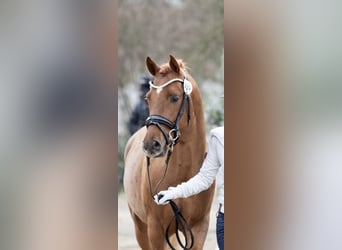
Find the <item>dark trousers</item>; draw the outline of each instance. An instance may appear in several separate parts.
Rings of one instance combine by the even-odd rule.
[[[220,212],[218,212],[217,217],[216,230],[217,242],[220,250],[224,250],[224,213]]]

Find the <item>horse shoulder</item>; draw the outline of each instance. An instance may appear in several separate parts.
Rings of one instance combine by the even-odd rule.
[[[125,150],[125,154],[124,188],[126,195],[128,204],[130,208],[132,215],[136,216],[140,220],[145,223],[146,221],[146,212],[144,206],[140,206],[143,202],[143,197],[141,194],[140,190],[142,190],[142,179],[141,177],[143,169],[143,165],[144,153],[142,149],[142,142],[144,138],[146,132],[146,128],[140,128],[128,141]]]
[[[146,132],[146,128],[144,127],[142,127],[130,137],[126,144],[124,154],[124,159],[126,159],[128,154],[131,150],[133,146],[137,146],[134,144],[139,143],[140,146],[142,142]]]

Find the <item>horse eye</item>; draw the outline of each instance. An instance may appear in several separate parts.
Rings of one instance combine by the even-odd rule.
[[[170,98],[170,102],[172,103],[176,103],[179,99],[179,96],[175,95],[172,95]]]

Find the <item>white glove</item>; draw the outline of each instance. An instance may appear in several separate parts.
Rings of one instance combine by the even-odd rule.
[[[169,189],[167,190],[160,191],[158,194],[154,196],[154,201],[159,205],[165,205],[169,203],[169,201],[174,199],[179,198],[176,194],[176,188],[174,187],[169,187]]]

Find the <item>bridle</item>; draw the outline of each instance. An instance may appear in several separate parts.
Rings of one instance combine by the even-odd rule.
[[[183,99],[175,121],[173,122],[166,118],[160,115],[150,115],[146,120],[145,124],[147,128],[153,125],[157,127],[161,132],[165,138],[168,149],[166,160],[165,162],[166,166],[165,171],[163,177],[156,186],[155,191],[156,191],[165,177],[168,166],[169,161],[174,147],[178,142],[181,136],[180,129],[180,121],[184,113],[186,104],[188,105],[188,125],[189,127],[191,118],[190,103],[190,95],[193,89],[191,82],[188,80],[187,76],[186,71],[183,71],[184,75],[184,79],[176,78],[172,79],[162,85],[158,86],[151,81],[149,83],[151,89],[156,89],[157,93],[159,93],[166,87],[174,83],[181,83],[183,86]],[[150,162],[150,157],[147,156],[147,167],[149,170]],[[170,129],[168,134],[162,126],[163,125]],[[153,198],[152,188],[150,184],[150,192]]]
[[[154,85],[152,81],[149,82],[151,89],[156,89],[157,93],[159,93],[166,87],[171,84],[179,82],[183,85],[183,98],[181,106],[176,118],[175,123],[166,118],[160,115],[151,115],[147,118],[145,123],[147,128],[152,125],[157,126],[162,133],[166,141],[167,147],[168,145],[169,151],[173,149],[174,145],[176,145],[180,137],[180,131],[179,124],[180,126],[180,121],[184,113],[186,104],[187,104],[188,108],[188,124],[189,126],[191,117],[190,104],[190,95],[192,91],[192,86],[191,82],[187,79],[187,75],[184,70],[184,79],[176,78],[172,79],[160,86]],[[163,125],[167,127],[171,130],[167,133],[162,126]]]
[[[188,113],[187,118],[188,125],[189,127],[191,118],[190,101],[190,95],[193,89],[191,82],[187,79],[187,75],[184,70],[184,79],[176,78],[172,79],[160,86],[155,85],[151,80],[149,83],[151,89],[156,89],[157,93],[159,93],[166,87],[174,83],[181,83],[183,86],[183,99],[175,121],[173,122],[166,118],[160,115],[150,115],[146,120],[145,124],[147,128],[153,125],[157,127],[161,132],[165,139],[168,149],[167,155],[165,163],[165,170],[163,175],[161,179],[157,183],[154,191],[156,193],[160,185],[164,179],[166,175],[170,158],[173,151],[174,146],[178,143],[181,135],[180,130],[180,120],[184,114],[186,105],[188,106]],[[172,209],[174,216],[170,222],[166,230],[165,235],[166,240],[169,246],[173,250],[175,250],[169,239],[169,230],[171,226],[173,218],[175,220],[176,236],[178,242],[181,247],[185,250],[191,249],[193,245],[194,241],[193,233],[190,228],[177,205],[174,201],[170,200],[169,203]],[[149,168],[150,166],[150,157],[147,156],[147,172],[149,185],[149,189],[152,199],[154,198],[151,181]],[[179,230],[183,235],[185,243],[182,242],[180,237]],[[168,134],[162,126],[163,125],[170,129]],[[190,237],[190,241],[188,241],[188,234]],[[187,230],[189,234],[186,233]]]

